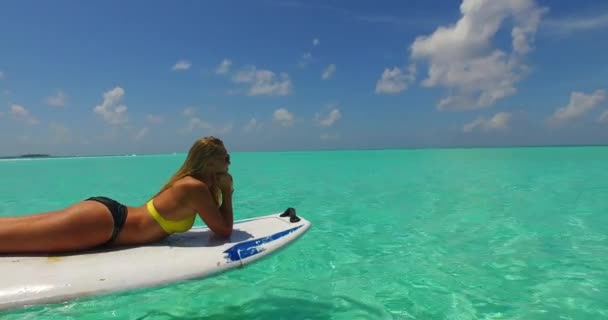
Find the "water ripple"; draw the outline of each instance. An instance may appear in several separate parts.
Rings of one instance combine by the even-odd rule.
[[[605,169],[608,148],[528,148],[524,149],[410,150],[327,152],[261,153],[234,153],[235,205],[237,219],[284,210],[288,205],[313,221],[313,228],[295,245],[248,267],[211,278],[42,306],[28,307],[1,313],[1,319],[437,319],[608,319],[608,202],[604,200],[608,187],[608,173]],[[90,195],[104,194],[135,205],[141,203],[160,186],[183,159],[183,155],[157,157],[149,156],[38,161],[6,161],[0,163],[0,215],[16,215],[62,207]],[[37,177],[33,184],[27,177]]]

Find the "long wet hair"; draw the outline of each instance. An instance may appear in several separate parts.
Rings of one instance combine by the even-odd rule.
[[[189,176],[202,180],[207,168],[209,160],[225,154],[226,150],[222,140],[213,136],[206,136],[198,139],[194,142],[189,151],[185,160],[182,165],[171,177],[168,181],[155,196],[156,196],[172,186],[177,181],[182,178]],[[215,202],[219,206],[221,199],[221,193],[217,185],[211,185],[210,190]]]

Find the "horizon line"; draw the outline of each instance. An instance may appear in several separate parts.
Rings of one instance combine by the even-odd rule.
[[[231,151],[231,153],[275,153],[298,152],[322,152],[345,151],[372,151],[425,150],[460,149],[503,149],[526,148],[561,148],[584,147],[608,147],[608,144],[541,144],[519,145],[515,144],[513,145],[499,145],[491,146],[487,145],[435,146],[409,147],[390,147],[368,148],[325,148],[309,149],[305,148],[301,149],[289,149],[246,151]],[[76,154],[54,155],[50,153],[27,153],[20,155],[0,156],[0,159],[37,159],[71,157],[118,157],[141,156],[161,155],[182,154],[187,154],[187,151],[176,152],[158,153],[138,153],[116,154],[96,154],[80,155]]]

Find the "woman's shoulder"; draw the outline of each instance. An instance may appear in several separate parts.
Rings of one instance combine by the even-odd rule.
[[[201,191],[208,188],[204,181],[191,177],[184,177],[175,181],[167,188],[158,193],[154,198],[171,198],[177,201],[188,201],[188,199],[195,197],[201,193]]]
[[[207,186],[204,181],[194,178],[195,177],[186,176],[176,181],[173,185],[174,187],[190,189],[193,188],[199,188],[203,187],[206,188]]]

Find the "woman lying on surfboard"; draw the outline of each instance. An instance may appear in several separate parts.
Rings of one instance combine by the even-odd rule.
[[[188,231],[192,226],[197,213],[211,230],[219,236],[227,237],[231,235],[233,224],[233,211],[232,204],[233,182],[228,170],[230,159],[222,140],[214,137],[203,137],[194,142],[183,164],[160,191],[146,203],[138,207],[129,207],[107,197],[92,197],[59,210],[16,217],[0,217],[0,253],[59,252],[82,250],[102,246],[138,245],[158,241],[172,233]]]

